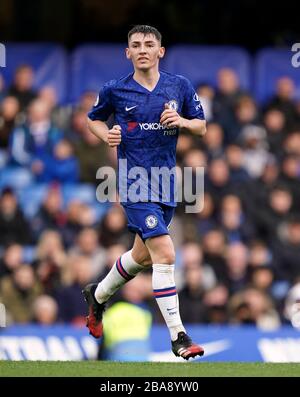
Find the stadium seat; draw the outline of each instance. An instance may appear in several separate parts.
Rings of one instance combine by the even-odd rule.
[[[108,211],[111,206],[111,203],[107,202],[108,203],[102,203],[96,202],[92,207],[94,212],[96,221],[99,222],[104,216]]]
[[[86,184],[67,184],[63,186],[63,192],[64,204],[67,205],[73,200],[78,200],[86,204],[91,205],[95,203],[96,199],[96,189],[94,185]]]
[[[31,65],[35,72],[34,87],[37,89],[47,85],[54,87],[57,93],[59,103],[65,103],[66,97],[68,80],[67,61],[67,55],[63,47],[55,44],[47,43],[35,44],[37,43],[11,43],[6,45],[7,56],[6,67],[1,69],[7,86],[11,85],[16,68],[20,65],[25,63]]]
[[[255,93],[256,99],[261,103],[266,102],[274,94],[277,80],[281,77],[286,76],[291,78],[294,82],[296,86],[296,94],[299,99],[300,97],[300,87],[299,68],[293,67],[291,61],[293,54],[290,49],[277,49],[265,48],[257,53],[255,60],[254,69]]]
[[[48,188],[48,184],[34,184],[18,191],[18,196],[20,205],[23,210],[25,216],[29,218],[33,217],[38,211],[46,195]]]
[[[108,81],[129,74],[132,70],[131,62],[126,59],[124,51],[126,44],[103,44],[101,45],[84,45],[77,48],[72,55],[71,64],[71,86],[72,100],[75,101],[86,91],[94,91],[98,93],[101,86]]]
[[[21,189],[26,187],[33,183],[33,175],[28,169],[20,167],[5,167],[5,168],[1,170],[0,177],[0,189],[1,189],[8,186],[14,189]]]
[[[232,46],[209,46],[187,45],[178,45],[169,49],[166,55],[166,61],[164,66],[166,70],[172,73],[181,74],[188,78],[195,87],[200,83],[208,83],[214,86],[216,85],[216,81],[217,73],[220,68],[227,67],[231,68],[236,71],[243,89],[250,89],[251,79],[251,61],[248,53],[241,48]]]
[[[22,259],[24,263],[32,263],[35,257],[36,247],[31,245],[26,245],[21,248],[23,248],[22,255]]]

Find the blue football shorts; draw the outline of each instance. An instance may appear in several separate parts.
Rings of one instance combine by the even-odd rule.
[[[148,238],[162,235],[169,234],[168,228],[172,220],[175,211],[175,207],[168,206],[161,203],[156,203],[148,202],[146,203],[137,203],[127,204],[124,208],[127,216],[128,222],[128,228],[131,232],[136,233],[141,237],[144,242]]]

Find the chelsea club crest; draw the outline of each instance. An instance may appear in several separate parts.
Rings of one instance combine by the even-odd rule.
[[[156,227],[158,223],[158,220],[156,216],[154,215],[151,215],[147,216],[147,217],[145,221],[146,225],[149,229],[152,229]]]
[[[178,104],[176,100],[170,100],[168,103],[170,109],[174,110],[175,111],[179,110],[178,109]]]

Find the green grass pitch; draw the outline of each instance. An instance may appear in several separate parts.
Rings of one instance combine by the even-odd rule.
[[[74,362],[18,361],[0,361],[0,376],[12,377],[14,376],[37,377],[41,376],[46,377],[82,376],[105,377],[139,377],[137,376],[146,377],[249,377],[253,376],[258,377],[300,377],[300,364],[294,363],[242,363],[230,362],[210,363],[206,362],[200,363],[161,363],[157,362],[153,363],[147,362],[132,363],[89,361]]]

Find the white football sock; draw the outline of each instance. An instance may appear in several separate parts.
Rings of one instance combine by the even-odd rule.
[[[132,249],[122,255],[115,263],[107,275],[98,285],[95,291],[95,297],[99,304],[107,301],[118,289],[137,275],[141,270],[145,269],[145,267],[135,262],[132,256]]]
[[[161,312],[167,325],[169,329],[172,341],[176,340],[178,336],[178,333],[182,331],[185,332],[185,329],[182,324],[179,311],[179,306],[178,295],[177,295],[174,277],[174,271],[175,265],[163,264],[153,264],[152,286],[153,286],[154,297],[155,297]]]

